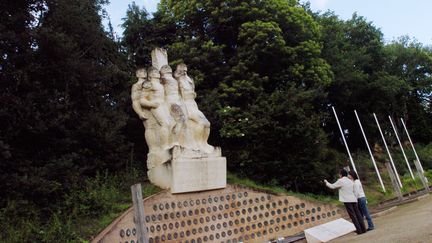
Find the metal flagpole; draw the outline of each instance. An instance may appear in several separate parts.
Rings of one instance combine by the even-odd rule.
[[[382,188],[385,193],[386,191],[386,190],[383,182],[381,177],[373,155],[369,145],[363,128],[358,115],[355,109],[354,112],[355,114],[359,125],[364,139],[366,144],[372,161],[377,174],[379,180]]]
[[[373,113],[373,115],[377,124],[380,133],[384,144],[389,157],[391,163],[396,176],[398,182],[400,186],[401,188],[402,186],[402,184],[400,180],[399,175],[395,166],[386,142],[385,138],[383,134],[377,118],[375,113]]]
[[[423,168],[416,151],[413,143],[411,139],[408,131],[405,124],[403,119],[401,117],[400,119],[401,121],[406,133],[413,150],[417,161],[418,161],[422,171],[420,172],[423,173],[424,173],[424,172]]]
[[[414,176],[410,166],[407,158],[402,145],[397,132],[396,127],[395,127],[393,122],[391,116],[388,116],[393,129],[398,142],[402,152],[404,158],[408,167],[410,174],[412,178],[413,180],[414,178]]]
[[[332,105],[332,109],[336,119],[341,135],[345,146],[352,166],[355,172],[358,174],[353,160],[347,143],[341,126],[336,112],[334,107]]]

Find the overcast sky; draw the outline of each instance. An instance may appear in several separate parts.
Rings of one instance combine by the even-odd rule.
[[[332,10],[343,19],[349,19],[355,11],[358,15],[366,17],[367,21],[371,21],[384,33],[385,41],[390,41],[400,36],[407,35],[414,37],[419,41],[428,45],[432,45],[432,0],[310,0],[312,9],[316,11],[324,11],[328,9]],[[132,0],[111,0],[111,4],[106,7],[114,27],[117,34],[121,36],[123,30],[119,26],[122,22],[129,4],[133,2]],[[134,0],[138,5],[146,8],[148,12],[155,12],[158,4],[159,0]],[[300,1],[305,3],[305,0]]]

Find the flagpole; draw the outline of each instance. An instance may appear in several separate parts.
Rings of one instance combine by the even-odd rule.
[[[413,143],[410,136],[403,119],[401,117],[400,119],[406,132],[408,138],[413,150],[417,161],[418,161],[422,171],[420,172],[423,173],[424,173],[424,171],[421,163],[416,151]]]
[[[383,134],[377,118],[375,113],[373,113],[373,115],[377,124],[378,128],[382,138],[384,144],[389,157],[391,163],[396,176],[398,182],[401,188],[402,187],[403,187],[399,177],[399,175],[395,166],[394,163],[393,159],[387,145],[385,138]]]
[[[410,166],[407,158],[402,145],[398,135],[398,133],[394,124],[391,118],[391,116],[388,116],[389,119],[393,129],[398,142],[402,152],[404,158],[408,167],[410,174],[412,178],[413,180],[414,178],[414,176]]]
[[[341,126],[335,109],[332,105],[332,109],[336,119],[341,135],[346,149],[349,156],[350,161],[353,168],[356,173],[358,174],[352,157],[347,143]]]
[[[373,155],[369,145],[363,128],[361,122],[357,113],[355,109],[354,112],[355,114],[359,125],[368,150],[372,161],[376,172],[381,186],[384,192],[386,192],[386,190],[384,184],[380,175],[379,170],[376,164],[376,162]]]

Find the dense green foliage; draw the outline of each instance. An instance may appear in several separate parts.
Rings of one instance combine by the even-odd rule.
[[[412,135],[416,137],[416,141],[429,143],[431,137],[429,104],[432,61],[430,49],[422,47],[420,43],[412,42],[405,37],[384,46],[382,34],[371,22],[367,22],[364,18],[354,14],[351,20],[345,21],[340,20],[332,13],[328,12],[321,15],[316,15],[316,19],[320,22],[323,28],[323,58],[331,65],[334,75],[334,79],[328,90],[328,102],[336,107],[341,117],[341,121],[350,134],[346,134],[351,147],[364,149],[364,142],[353,111],[357,109],[366,132],[372,145],[381,139],[371,114],[375,112],[387,131],[391,133],[391,129],[387,115],[391,115],[400,131],[404,131],[398,117],[402,117],[412,126],[411,131]],[[341,137],[337,133],[331,134],[338,130],[333,118],[327,125],[327,130],[333,140]]]
[[[371,114],[375,111],[381,123],[401,174],[408,173],[387,117],[392,115],[403,141],[408,140],[398,118],[403,116],[417,146],[425,168],[432,168],[432,112],[431,108],[432,66],[432,49],[406,37],[388,43],[384,42],[382,32],[374,24],[355,14],[348,20],[342,20],[332,12],[316,13],[294,0],[162,0],[156,13],[151,14],[133,4],[125,14],[123,36],[119,42],[102,25],[106,0],[19,0],[0,2],[0,153],[0,240],[49,242],[86,240],[129,205],[128,196],[130,184],[144,180],[146,147],[141,122],[131,109],[129,94],[134,67],[150,65],[150,49],[161,46],[167,48],[171,66],[184,61],[189,67],[191,77],[195,79],[198,105],[212,124],[211,144],[221,146],[230,171],[285,191],[327,193],[318,182],[325,177],[330,179],[347,159],[331,109],[335,105],[345,130],[347,139],[359,165],[360,176],[373,172],[353,110],[358,111],[381,168],[386,160],[381,139]],[[374,176],[364,178],[369,187],[379,192]],[[411,150],[407,150],[409,160],[414,158]],[[379,194],[377,200],[389,196]],[[243,180],[232,176],[234,182]]]
[[[15,201],[11,201],[4,207],[0,211],[0,226],[2,229],[0,236],[1,242],[86,242],[99,233],[102,229],[106,227],[132,205],[130,197],[130,185],[136,183],[144,174],[142,170],[128,169],[128,170],[115,174],[105,172],[96,174],[96,176],[82,180],[80,184],[76,184],[64,195],[64,199],[62,207],[53,208],[52,213],[48,214],[42,214],[37,206],[26,206],[25,208]],[[143,196],[147,197],[161,190],[153,185],[145,183],[143,186]]]
[[[320,55],[321,49],[320,39],[321,33],[319,24],[300,6],[294,2],[276,0],[268,1],[234,1],[162,1],[154,19],[148,20],[145,12],[132,5],[128,12],[124,40],[125,46],[134,53],[133,60],[136,65],[148,62],[149,50],[153,46],[166,46],[170,55],[170,60],[173,65],[183,61],[189,65],[192,75],[196,82],[200,106],[211,122],[214,131],[211,138],[213,144],[221,145],[225,154],[229,159],[230,169],[262,181],[281,184],[290,189],[299,190],[317,191],[320,185],[313,183],[326,175],[338,165],[334,153],[327,148],[327,138],[321,126],[325,99],[325,90],[332,81],[330,67]],[[172,30],[162,42],[158,30]],[[143,43],[138,40],[145,37],[149,37]],[[155,33],[148,33],[153,29]]]
[[[62,199],[62,195],[85,176],[93,175],[100,170],[117,170],[123,167],[128,157],[127,142],[121,130],[125,126],[126,116],[124,112],[125,100],[121,93],[128,89],[125,62],[123,56],[119,53],[117,44],[108,38],[101,23],[100,11],[102,2],[86,0],[73,1],[54,0],[56,1],[32,1],[2,2],[1,10],[2,22],[1,53],[0,100],[3,105],[0,111],[0,147],[1,151],[0,178],[0,187],[3,195],[0,203],[3,207],[9,198],[24,203],[36,204],[49,210]]]
[[[269,183],[276,183],[293,190],[320,191],[319,185],[312,182],[326,176],[341,164],[341,156],[333,149],[344,152],[337,126],[331,112],[331,106],[335,106],[340,116],[349,143],[353,150],[365,149],[364,142],[353,111],[358,110],[371,145],[383,145],[371,113],[375,112],[381,122],[385,133],[390,135],[389,144],[396,143],[387,115],[391,115],[399,129],[403,131],[399,118],[403,116],[409,125],[416,126],[410,131],[417,141],[428,143],[430,138],[429,85],[431,81],[431,50],[406,38],[385,45],[381,31],[366,19],[355,14],[347,21],[341,20],[331,12],[320,14],[314,13],[306,6],[302,7],[294,1],[273,0],[269,1],[167,1],[161,1],[157,12],[152,17],[135,5],[131,5],[124,23],[125,30],[123,44],[131,55],[132,67],[149,63],[149,52],[153,47],[162,46],[168,49],[172,66],[182,61],[187,63],[196,82],[200,106],[212,123],[213,131],[210,141],[221,146],[229,161],[230,170]]]

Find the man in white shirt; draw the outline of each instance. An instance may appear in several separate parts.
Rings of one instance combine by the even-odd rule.
[[[338,189],[339,201],[343,202],[346,208],[347,212],[351,219],[356,229],[357,234],[362,234],[366,232],[366,229],[364,223],[363,218],[357,204],[357,198],[354,193],[354,185],[353,181],[348,178],[348,173],[346,170],[342,169],[339,174],[339,178],[336,182],[332,184],[325,180],[324,181],[327,187],[331,189]]]

